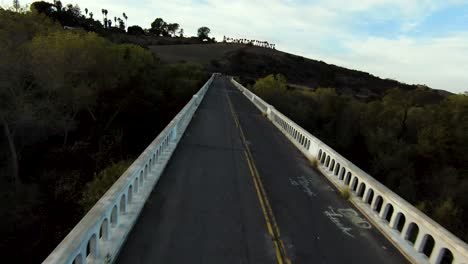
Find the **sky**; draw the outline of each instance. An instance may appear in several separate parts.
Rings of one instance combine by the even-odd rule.
[[[302,56],[353,69],[365,71],[382,78],[394,79],[411,84],[424,84],[436,89],[442,89],[457,93],[468,91],[468,0],[268,0],[140,0],[76,0],[62,2],[78,4],[84,12],[85,6],[94,13],[94,19],[102,17],[101,8],[107,9],[110,17],[119,16],[124,12],[129,16],[128,24],[149,28],[152,21],[157,17],[162,17],[165,21],[179,23],[187,35],[196,35],[197,29],[202,26],[208,26],[216,40],[222,40],[223,36],[262,40],[275,43],[277,49]],[[3,5],[11,1],[1,0]]]

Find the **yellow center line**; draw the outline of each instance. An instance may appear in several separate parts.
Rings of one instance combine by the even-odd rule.
[[[275,218],[265,190],[262,183],[260,176],[249,147],[246,142],[244,133],[237,116],[234,110],[229,96],[226,91],[226,95],[231,113],[236,125],[240,130],[241,140],[245,148],[244,152],[247,162],[253,181],[256,191],[257,195],[262,211],[266,224],[268,232],[272,239],[278,263],[281,264],[285,263],[290,264],[291,262],[287,255],[286,249],[283,242],[280,237],[280,230],[278,226]]]

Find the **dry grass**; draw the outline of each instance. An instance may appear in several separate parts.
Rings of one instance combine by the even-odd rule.
[[[315,158],[311,160],[310,163],[312,166],[312,167],[317,168],[318,168],[318,163],[319,165],[318,159]]]
[[[349,200],[351,196],[351,192],[349,186],[344,186],[340,189],[340,193],[343,199],[344,198],[345,200]]]
[[[148,47],[164,62],[174,63],[183,61],[196,63],[204,65],[209,65],[213,60],[218,60],[224,57],[227,53],[239,50],[246,46],[238,44],[228,44],[219,43],[215,44],[200,44],[178,45],[156,45]]]

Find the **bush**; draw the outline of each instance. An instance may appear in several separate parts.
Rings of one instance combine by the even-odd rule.
[[[88,183],[83,193],[80,203],[84,211],[87,212],[104,194],[125,171],[131,164],[131,161],[127,160],[123,160],[119,162],[112,164],[104,169],[96,175],[92,181]]]
[[[143,35],[145,34],[144,30],[139,26],[135,25],[133,26],[129,26],[127,30],[128,34],[133,35]]]

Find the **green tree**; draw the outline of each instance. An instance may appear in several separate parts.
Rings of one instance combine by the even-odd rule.
[[[208,27],[204,26],[202,27],[200,27],[197,32],[198,32],[198,38],[202,40],[209,39],[209,35],[211,31]]]
[[[46,36],[38,36],[33,39],[30,46],[32,62],[33,75],[40,85],[48,90],[49,96],[62,111],[64,113],[62,121],[64,133],[63,146],[67,145],[69,131],[74,128],[77,114],[81,111],[85,110],[92,116],[93,108],[96,98],[96,84],[87,77],[92,69],[98,67],[95,63],[96,59],[101,57],[99,53],[105,48],[106,43],[94,33],[83,34],[78,34],[71,32],[57,32]]]
[[[136,25],[128,27],[127,32],[128,30],[128,34],[133,35],[143,35],[145,34],[144,30],[139,26]]]
[[[174,37],[176,33],[176,32],[179,28],[181,26],[177,23],[169,23],[167,26],[168,33],[172,36]]]
[[[127,27],[128,23],[128,17],[124,11],[123,16],[124,18],[126,23],[125,23]]]
[[[256,81],[256,82],[253,87],[255,92],[260,95],[262,96],[266,96],[268,98],[271,94],[276,93],[282,93],[286,92],[287,86],[287,82],[284,76],[280,74],[276,74],[276,75],[271,74],[267,76]]]
[[[161,18],[156,18],[151,24],[150,32],[157,36],[163,35],[167,34],[167,23]]]
[[[101,11],[103,15],[103,24],[105,28],[108,27],[108,21],[107,17],[108,11],[109,10],[103,9]]]
[[[92,181],[87,184],[84,190],[82,198],[80,202],[84,212],[86,212],[94,206],[94,205],[114,183],[127,169],[131,165],[131,161],[126,160],[122,160],[117,163],[110,165],[101,171],[94,177]]]
[[[125,25],[124,21],[120,18],[118,18],[119,26],[118,25],[119,29],[124,30],[125,30]]]
[[[58,30],[59,27],[46,18],[35,13],[30,13],[22,14],[4,10],[0,10],[0,24],[4,27],[0,32],[0,72],[0,113],[0,121],[2,129],[1,133],[5,137],[8,147],[5,151],[9,152],[9,167],[11,171],[11,177],[15,183],[16,191],[21,188],[21,179],[19,175],[19,162],[23,146],[31,145],[40,139],[41,133],[32,133],[25,137],[24,135],[28,129],[40,127],[49,127],[46,125],[52,123],[44,113],[43,109],[47,108],[47,104],[42,101],[35,99],[43,95],[42,91],[36,88],[28,77],[30,76],[29,69],[29,57],[24,48],[26,44],[32,39],[35,34],[46,33],[51,30]]]
[[[71,13],[72,16],[76,18],[79,18],[81,15],[81,8],[77,5],[73,6],[72,4],[68,4],[67,7],[67,12]]]
[[[13,0],[13,7],[15,11],[15,12],[19,12],[21,8],[21,6],[19,2],[19,0]]]
[[[36,12],[45,14],[48,16],[52,16],[52,15],[54,11],[53,9],[54,5],[50,3],[42,1],[37,1],[39,2],[33,2],[30,7],[30,9],[32,12]]]
[[[54,4],[57,9],[58,12],[61,12],[63,7],[62,2],[60,1],[55,1],[55,4]]]

